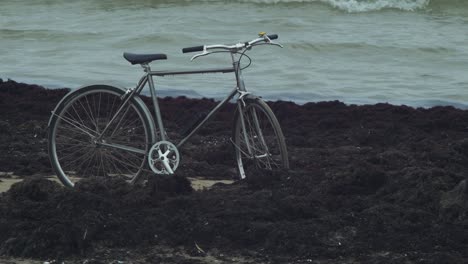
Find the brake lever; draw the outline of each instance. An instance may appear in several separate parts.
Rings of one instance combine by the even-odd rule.
[[[259,36],[263,37],[266,43],[269,44],[280,47],[281,48],[283,48],[283,45],[280,44],[272,41],[265,32],[261,32],[260,34],[262,34]]]
[[[200,57],[208,55],[214,52],[206,52],[206,49],[203,53],[197,54],[193,56],[190,60],[192,61],[197,58]]]
[[[269,44],[272,45],[277,46],[281,48],[283,48],[283,45],[280,44],[275,42],[270,41]]]

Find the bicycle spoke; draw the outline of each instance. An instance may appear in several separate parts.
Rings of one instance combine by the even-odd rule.
[[[102,95],[103,94],[99,93],[98,105],[96,108],[96,104],[95,106],[96,112],[97,110],[96,116],[96,120],[98,127],[98,132],[100,132],[99,123],[98,121],[100,116],[100,112],[101,108],[100,109],[101,103],[101,99]],[[93,102],[95,103],[95,101]]]
[[[117,166],[116,165],[113,161],[112,163],[113,159],[108,155],[104,155],[105,159],[110,165],[109,167],[111,172],[114,171],[114,175],[116,171],[117,172],[116,175],[123,175],[123,173],[121,169]],[[112,167],[113,167],[114,170],[112,170],[111,166]]]
[[[87,117],[90,122],[95,125],[94,119],[92,117],[89,113],[88,111],[81,101],[82,100],[78,100],[78,103],[81,108]]]
[[[74,144],[71,142],[75,142],[74,145],[81,144],[89,144],[89,141],[80,140],[75,138],[65,137],[67,136],[61,136],[58,140],[62,140],[63,138],[63,142],[59,141],[57,142],[57,146],[59,144]]]
[[[85,146],[80,148],[79,146],[75,146],[74,148],[78,148],[77,150],[73,151],[73,152],[61,157],[61,159],[65,160],[69,157],[73,156],[78,153],[90,147]]]
[[[138,122],[138,120],[133,120],[132,122],[127,125],[121,125],[120,127],[116,127],[113,131],[113,132],[110,137],[111,138],[118,138],[118,136],[122,136],[122,132],[123,133],[127,130],[128,133],[128,130],[135,130],[140,127],[129,126]],[[117,133],[115,132],[118,131]]]
[[[79,170],[84,167],[82,166],[86,163],[88,163],[88,166],[86,167],[89,167],[89,162],[94,156],[94,151],[92,155],[90,155],[87,153],[86,153],[79,158],[84,157],[84,159],[82,161],[77,167],[76,173],[79,173]],[[73,160],[72,162],[66,165],[64,165],[64,168],[73,164]],[[78,161],[81,159],[75,159]]]
[[[115,96],[113,99],[112,105],[109,110],[108,112],[108,116],[106,122],[106,124],[108,124],[113,116],[114,116],[114,109],[116,98]]]
[[[60,162],[66,163],[65,162],[67,163],[63,165],[63,167],[64,169],[68,167],[72,167],[73,164],[79,164],[81,165],[91,157],[88,152],[87,152],[77,158],[71,159],[68,163],[68,161],[66,162],[66,159],[60,159]]]
[[[116,131],[123,126],[122,125],[121,123],[124,122],[124,119],[128,112],[131,106],[129,104],[127,107],[121,115],[121,116],[116,118],[114,121],[114,123],[116,123],[115,127],[110,134],[110,137],[113,137],[115,132]]]
[[[126,164],[131,166],[132,167],[138,168],[142,165],[138,164],[135,164],[135,159],[132,160],[131,157],[124,156],[122,153],[123,152],[111,152],[111,155],[114,156],[116,155],[122,160],[120,161]]]
[[[126,171],[130,171],[130,169],[140,169],[141,166],[134,164],[133,164],[129,162],[128,163],[128,159],[125,159],[126,162],[122,161],[122,157],[120,155],[120,158],[113,155],[116,153],[112,153],[108,155],[109,157],[117,162],[116,164],[120,165],[124,167],[125,167]]]
[[[101,145],[109,148],[122,150],[128,152],[138,153],[140,154],[144,154],[147,152],[144,150],[133,147],[117,144],[101,143],[99,144]]]
[[[84,133],[92,137],[96,136],[90,133],[93,132],[95,132],[94,131],[83,124],[84,123],[79,124],[79,123],[69,119],[63,116],[56,115],[55,113],[54,113],[58,118],[66,122],[79,130]]]

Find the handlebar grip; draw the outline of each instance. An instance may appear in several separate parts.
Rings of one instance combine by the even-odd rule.
[[[268,38],[271,40],[278,39],[278,35],[276,34],[271,34],[273,35],[268,35]]]
[[[194,46],[196,47],[191,47],[183,48],[182,51],[184,53],[188,53],[193,52],[202,51],[204,50],[204,46]]]

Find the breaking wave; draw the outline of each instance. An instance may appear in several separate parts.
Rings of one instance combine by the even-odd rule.
[[[287,4],[310,3],[318,3],[325,4],[337,9],[351,13],[368,12],[389,9],[394,9],[406,11],[413,11],[444,8],[468,8],[468,1],[464,0],[241,0],[241,2],[246,2],[262,4]]]

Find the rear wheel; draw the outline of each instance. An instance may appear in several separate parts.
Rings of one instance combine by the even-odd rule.
[[[233,137],[239,178],[243,179],[250,176],[257,170],[268,170],[289,169],[288,155],[285,140],[280,125],[270,107],[262,100],[258,98],[253,99],[249,98],[244,100],[246,105],[238,108],[234,120]]]
[[[49,130],[49,154],[52,165],[58,177],[65,186],[73,187],[79,179],[93,177],[121,177],[132,183],[136,182],[144,170],[147,161],[146,156],[153,141],[154,126],[142,101],[132,98],[109,126],[105,134],[101,135],[104,129],[115,115],[123,102],[121,98],[124,93],[121,89],[109,86],[92,86],[77,90],[57,106],[51,119]]]

